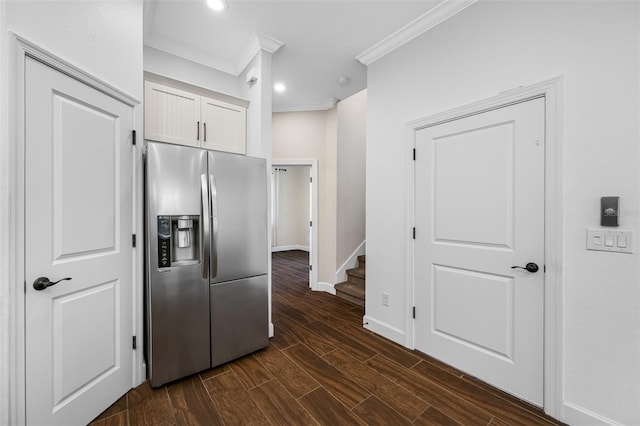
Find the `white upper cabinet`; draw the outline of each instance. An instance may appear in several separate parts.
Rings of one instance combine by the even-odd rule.
[[[203,97],[201,100],[201,117],[204,123],[203,130],[203,139],[202,148],[245,154],[246,150],[246,109],[243,107],[213,99]]]
[[[243,154],[246,154],[246,108],[226,102],[145,80],[145,139]]]

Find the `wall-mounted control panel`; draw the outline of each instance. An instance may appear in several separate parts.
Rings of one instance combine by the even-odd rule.
[[[587,228],[587,249],[590,250],[605,251],[625,253],[632,253],[633,243],[633,236],[632,231],[616,230],[599,229]]]
[[[616,196],[605,196],[601,198],[601,226],[617,227],[619,225],[618,221],[619,215],[619,205],[620,197]]]

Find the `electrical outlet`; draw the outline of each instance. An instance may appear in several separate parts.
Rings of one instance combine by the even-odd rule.
[[[387,293],[383,293],[382,298],[382,304],[385,306],[389,306],[389,299],[390,295]]]

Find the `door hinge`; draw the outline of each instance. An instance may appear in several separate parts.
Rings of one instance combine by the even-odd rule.
[[[24,282],[24,292],[26,295],[26,290],[27,286],[26,283],[26,279]]]
[[[132,234],[132,247],[134,247],[135,249],[136,245],[136,234]]]
[[[132,347],[134,350],[137,349],[137,338],[136,336],[132,336]]]
[[[416,308],[414,305],[413,310],[413,314],[412,312],[413,318],[414,320],[416,317]]]
[[[310,183],[312,183],[312,177],[310,177]]]
[[[312,227],[312,221],[310,221],[310,225],[308,226]]]
[[[416,229],[414,226],[412,230],[412,234],[414,241],[416,238]]]
[[[136,146],[136,130],[132,130],[132,145]]]
[[[309,265],[309,270],[312,271],[312,265]]]
[[[547,264],[543,265],[543,273],[546,273],[546,265]]]
[[[416,150],[414,147],[413,152],[413,159],[415,162],[416,158]]]

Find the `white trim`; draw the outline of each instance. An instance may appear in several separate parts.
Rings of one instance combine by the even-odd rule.
[[[408,24],[393,33],[373,46],[356,56],[355,59],[367,66],[388,54],[427,31],[458,13],[473,4],[479,0],[444,0],[434,7]]]
[[[316,102],[312,102],[307,104],[295,106],[275,107],[273,108],[273,112],[296,112],[317,111],[328,110],[332,108],[336,105],[337,100],[335,98],[331,97],[324,100]]]
[[[357,257],[366,254],[366,240],[364,240],[338,270],[336,273],[336,277],[335,282],[339,283],[343,282],[347,280],[347,276],[346,272],[348,268],[349,269],[355,268],[358,261]]]
[[[103,81],[89,73],[67,61],[51,53],[17,34],[13,34],[19,46],[19,56],[27,55],[87,85],[114,98],[123,103],[132,107],[141,104],[141,100],[125,92],[110,84]]]
[[[578,405],[568,401],[564,401],[564,415],[562,420],[567,424],[584,425],[589,425],[594,426],[598,425],[621,426],[622,424],[611,419],[600,415],[584,408]]]
[[[277,252],[295,250],[299,250],[309,252],[310,250],[308,246],[296,245],[287,245],[285,246],[272,246],[271,251],[272,252]]]
[[[377,320],[369,316],[365,315],[363,318],[363,327],[394,342],[403,345],[406,339],[406,335],[404,331],[390,325]]]
[[[144,41],[144,45],[170,54],[214,69],[231,75],[236,77],[240,76],[247,66],[260,51],[264,51],[272,54],[285,44],[283,42],[265,34],[256,32],[242,50],[238,60],[234,61],[225,60],[213,57],[200,49],[196,49],[186,44],[172,40],[156,33],[145,34]]]
[[[310,166],[310,176],[312,180],[310,199],[311,205],[311,215],[310,220],[313,225],[311,231],[311,239],[309,249],[309,262],[311,266],[309,276],[309,286],[313,291],[320,287],[320,283],[318,283],[318,270],[319,266],[318,261],[318,219],[319,215],[318,204],[318,159],[309,159],[285,160],[273,159],[270,167],[283,166]],[[335,291],[331,285],[332,294],[335,294]]]
[[[333,284],[328,283],[324,282],[318,282],[317,285],[313,286],[312,289],[314,291],[319,291],[329,293],[329,294],[336,295],[336,291]]]
[[[10,304],[8,329],[10,342],[9,357],[10,384],[9,395],[9,424],[25,424],[26,405],[25,378],[25,295],[20,284],[25,282],[25,263],[24,254],[25,232],[24,223],[25,213],[24,206],[25,184],[24,180],[25,162],[24,142],[25,68],[25,58],[29,56],[133,108],[133,128],[142,134],[139,128],[142,106],[139,99],[101,80],[78,67],[14,33],[9,33],[9,85],[12,89],[9,95],[9,104],[14,106],[8,121],[9,135],[8,147],[10,163],[8,174],[8,190],[10,195],[6,207],[4,203],[0,213],[5,214],[5,208],[8,213],[10,225],[9,240],[9,264],[7,269],[8,279],[3,281],[8,287]],[[138,278],[142,270],[142,255],[134,250],[134,261],[132,273],[132,302],[136,302],[142,293],[142,285]],[[140,383],[140,374],[144,374],[142,344],[139,350],[133,352],[132,387]],[[142,323],[142,310],[133,305],[133,330],[136,335],[142,336],[142,329],[138,329]],[[133,215],[134,230],[141,222],[141,212],[134,198]],[[134,190],[141,187],[138,179],[139,169],[133,168]],[[141,161],[137,149],[133,159],[135,164]]]
[[[562,110],[563,76],[539,83],[514,89],[490,98],[456,108],[413,121],[407,124],[407,133],[406,146],[408,150],[415,148],[415,133],[419,129],[476,114],[541,96],[545,96],[545,130],[546,134],[545,151],[545,262],[546,270],[544,284],[545,288],[544,333],[544,412],[553,417],[562,419],[567,407],[563,405],[562,360],[563,351],[562,318],[562,242],[563,230],[562,197],[563,193],[562,170]],[[405,319],[406,339],[404,343],[408,348],[415,348],[415,331],[412,309],[415,305],[414,290],[415,285],[414,268],[414,240],[409,238],[406,245],[407,251],[405,293]],[[414,166],[408,151],[406,172],[407,192],[407,212],[405,218],[408,227],[414,226],[415,195]]]
[[[235,65],[234,70],[232,74],[238,76],[243,72],[253,59],[257,53],[263,50],[269,53],[273,54],[283,46],[284,42],[260,32],[256,32],[251,40],[244,50],[244,51]]]

